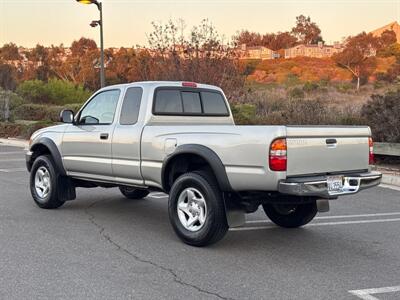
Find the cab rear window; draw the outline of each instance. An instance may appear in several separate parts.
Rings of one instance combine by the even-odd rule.
[[[168,88],[158,88],[155,92],[153,107],[153,114],[158,115],[181,115],[204,116],[229,116],[229,112],[223,96],[220,92],[212,90],[198,89]]]

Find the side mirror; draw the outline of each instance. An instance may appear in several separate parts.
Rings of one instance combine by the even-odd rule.
[[[64,123],[73,123],[74,119],[74,114],[72,110],[70,110],[64,109],[66,110],[62,110],[60,114],[60,121]]]

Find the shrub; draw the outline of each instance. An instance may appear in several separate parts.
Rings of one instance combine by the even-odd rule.
[[[245,103],[255,106],[255,115],[249,118],[243,117],[239,109],[245,105],[233,108],[232,107],[237,123],[244,124],[293,125],[363,125],[367,122],[360,116],[360,106],[352,104],[341,105],[339,106],[332,105],[327,97],[319,98],[312,98],[308,97],[304,99],[300,98],[292,98],[280,93],[265,93],[254,92],[245,94],[240,100],[240,103]],[[318,92],[312,96],[321,96]]]
[[[383,82],[379,80],[375,81],[373,85],[374,89],[379,89],[385,86]]]
[[[88,90],[84,89],[82,85],[75,85],[70,82],[53,79],[51,80],[49,80],[46,86],[51,103],[58,105],[62,105],[76,103],[82,103],[88,99],[92,93]]]
[[[33,80],[25,81],[20,84],[17,89],[17,93],[24,98],[30,102],[37,104],[48,104],[63,105],[73,103],[82,103],[90,97],[91,92],[85,89],[84,89],[82,85],[76,85],[70,82],[56,79],[50,79],[47,83],[39,80]]]
[[[291,73],[289,73],[286,78],[286,82],[285,82],[287,86],[291,86],[296,85],[300,83],[299,77],[295,74]]]
[[[28,120],[37,121],[46,120],[50,120],[55,122],[59,120],[58,115],[60,111],[60,107],[56,106],[49,106],[37,104],[25,104],[16,108],[13,112],[13,118],[17,120]]]
[[[15,93],[8,91],[2,90],[0,87],[0,121],[4,121],[5,120],[6,102],[8,98],[9,111],[10,111],[9,121],[13,121],[12,110],[13,110],[17,107],[25,103],[24,99],[19,96]]]
[[[55,122],[59,122],[59,116],[60,112],[64,109],[70,109],[77,112],[82,105],[80,104],[71,104],[63,106],[52,106],[37,104],[25,104],[15,108],[12,112],[13,118],[17,120],[25,120],[40,121],[47,120]]]
[[[31,124],[24,124],[6,123],[0,122],[0,137],[17,137],[27,139],[36,131],[42,128],[47,127],[53,125],[53,123],[49,122],[38,122]]]
[[[306,92],[312,92],[318,90],[319,86],[317,83],[308,81],[304,84],[303,89]]]
[[[294,88],[289,91],[289,97],[292,98],[296,99],[300,99],[304,98],[304,92],[301,88],[297,87]]]
[[[336,85],[335,86],[337,90],[338,91],[344,93],[348,92],[350,90],[354,89],[354,86],[352,84],[348,83],[340,83]]]
[[[371,128],[375,141],[399,143],[400,141],[400,88],[396,91],[391,91],[384,95],[372,95],[370,100],[365,104],[363,105],[361,113]]]
[[[240,124],[254,124],[256,119],[256,106],[251,104],[238,104],[236,105],[232,105],[231,107],[232,111],[235,121],[235,123]]]

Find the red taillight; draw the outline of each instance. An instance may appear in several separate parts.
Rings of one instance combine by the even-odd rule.
[[[197,86],[198,85],[194,82],[182,82],[182,86],[185,87],[191,87],[196,88]]]
[[[372,165],[375,163],[374,155],[373,146],[374,145],[373,140],[370,136],[369,139],[369,164]]]
[[[287,167],[287,150],[286,139],[277,139],[271,144],[269,154],[269,166],[271,170],[276,171],[286,171]]]

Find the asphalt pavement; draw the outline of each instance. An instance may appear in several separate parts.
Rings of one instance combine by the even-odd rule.
[[[167,211],[167,197],[159,192],[141,200],[127,200],[115,189],[77,189],[77,199],[56,210],[44,210],[37,207],[31,198],[28,185],[29,175],[25,168],[24,153],[21,148],[0,145],[0,299],[355,299],[400,299],[400,190],[379,187],[351,196],[343,197],[331,202],[331,212],[318,215],[310,225],[299,229],[282,229],[271,224],[261,210],[247,216],[247,221],[244,227],[231,229],[223,240],[213,246],[205,248],[196,248],[185,245],[176,237],[169,223]]]

